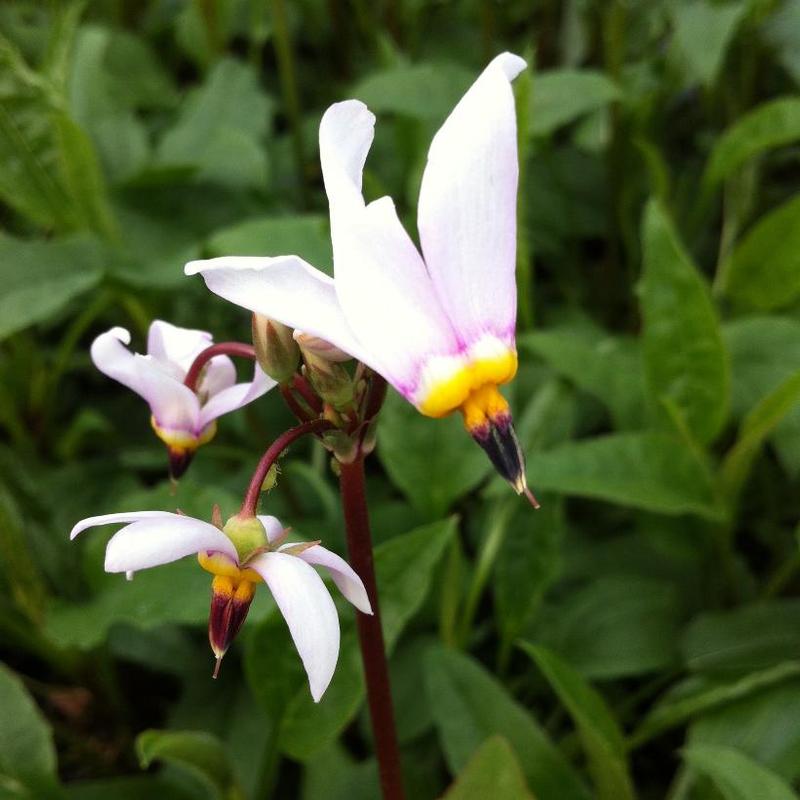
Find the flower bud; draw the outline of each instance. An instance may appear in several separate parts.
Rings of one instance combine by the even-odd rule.
[[[304,349],[303,354],[305,365],[305,374],[314,389],[322,400],[334,408],[340,410],[352,405],[354,398],[354,389],[353,380],[348,372],[341,364],[330,361]]]
[[[269,542],[265,528],[256,516],[244,517],[236,515],[228,519],[222,530],[232,542],[236,548],[240,563],[246,562],[256,551],[268,548]]]
[[[253,314],[252,323],[252,336],[258,362],[262,369],[267,375],[280,384],[284,384],[291,379],[300,362],[300,350],[293,337],[292,329],[280,323],[259,314]]]
[[[319,337],[295,329],[293,337],[303,353],[310,353],[331,362],[344,362],[352,359],[352,356],[329,342]]]

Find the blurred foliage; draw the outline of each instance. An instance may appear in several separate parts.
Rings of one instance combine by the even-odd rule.
[[[175,798],[365,800],[379,796],[352,611],[342,606],[342,650],[336,676],[321,704],[312,704],[284,623],[263,591],[217,682],[204,634],[209,582],[190,562],[144,573],[131,584],[102,572],[103,534],[69,545],[66,533],[78,518],[122,509],[175,508],[206,518],[215,502],[231,513],[262,447],[291,422],[277,395],[228,418],[171,495],[161,445],[152,437],[143,403],[92,369],[87,350],[93,336],[113,325],[126,325],[140,344],[153,317],[212,331],[218,339],[248,338],[249,318],[182,275],[184,261],[203,255],[298,253],[327,271],[331,265],[326,206],[314,139],[326,105],[353,95],[369,103],[380,119],[364,182],[368,195],[393,194],[411,231],[429,138],[480,70],[501,49],[522,53],[532,67],[516,83],[520,126],[519,375],[509,391],[543,511],[533,514],[496,478],[457,420],[430,421],[392,395],[384,410],[368,479],[376,556],[408,795],[414,798],[764,800],[796,798],[800,775],[800,559],[796,530],[800,507],[800,3],[796,0],[464,0],[97,0],[93,2],[6,0],[0,12],[0,591],[0,797],[33,799]],[[266,503],[288,526],[343,553],[338,493],[321,449],[296,447]]]

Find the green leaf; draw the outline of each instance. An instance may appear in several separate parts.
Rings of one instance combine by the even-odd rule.
[[[754,460],[765,440],[782,420],[800,403],[800,371],[799,369],[776,389],[762,399],[743,421],[737,441],[726,456],[720,469],[720,481],[726,495],[733,500],[738,496],[747,478]]]
[[[472,756],[456,781],[444,795],[442,800],[473,800],[490,797],[494,800],[535,800],[528,789],[518,761],[508,742],[501,736],[493,736],[485,741]]]
[[[707,190],[729,176],[749,160],[773,148],[788,144],[800,139],[800,97],[785,97],[763,103],[738,119],[717,141],[709,158],[703,177],[703,183]]]
[[[669,399],[683,415],[690,431],[702,443],[713,441],[727,418],[730,388],[729,365],[721,335],[720,325],[707,284],[690,260],[660,203],[651,200],[645,212],[643,227],[643,276],[640,289],[644,324],[643,339],[646,377],[654,400]]]
[[[644,674],[668,668],[678,662],[678,629],[680,618],[680,605],[677,591],[673,583],[655,579],[613,574],[604,575],[582,588],[573,590],[557,605],[544,609],[536,629],[537,642],[546,645],[587,679],[605,680]]]
[[[379,418],[378,437],[378,456],[393,482],[405,493],[412,505],[431,519],[443,516],[455,501],[477,486],[490,472],[491,464],[485,454],[467,434],[459,414],[439,419],[424,417],[410,404],[391,390]]]
[[[277,217],[271,216],[247,220],[216,232],[207,243],[208,257],[229,256],[262,256],[266,254],[296,254],[317,268],[332,275],[332,260],[330,236],[327,217],[313,214]]]
[[[621,98],[620,89],[611,79],[601,72],[590,70],[560,69],[538,73],[534,79],[530,118],[530,133],[535,136],[546,136],[558,129],[593,111]]]
[[[543,490],[598,499],[626,506],[667,514],[691,513],[710,519],[719,519],[721,512],[715,503],[711,477],[707,469],[677,437],[667,434],[649,432],[616,434],[568,443],[545,452],[528,453],[528,483],[535,491]]]
[[[197,800],[192,795],[157,776],[140,776],[95,780],[70,782],[64,789],[63,797],[67,800],[108,800],[112,798],[116,800],[142,800],[142,798],[158,798],[158,800]]]
[[[263,140],[271,124],[271,102],[259,87],[256,75],[252,68],[231,58],[220,59],[208,75],[204,85],[192,91],[185,100],[175,125],[165,133],[157,149],[157,160],[162,165],[191,165],[197,168],[197,179],[244,187],[248,186],[263,187],[267,176],[266,153]]]
[[[800,194],[761,217],[737,246],[724,266],[724,291],[735,301],[745,306],[761,310],[768,310],[789,306],[800,296]]]
[[[478,663],[467,655],[441,648],[431,648],[426,654],[426,691],[448,764],[452,772],[457,773],[464,769],[473,753],[487,737],[498,734],[506,739],[516,754],[525,777],[538,800],[586,800],[589,796],[573,769],[532,716],[506,692],[505,688]]]
[[[417,118],[441,121],[452,109],[476,77],[471,71],[453,63],[419,63],[412,65],[402,65],[389,68],[368,76],[355,85],[349,95],[363,101],[376,113],[397,113]]]
[[[95,287],[102,276],[102,249],[96,241],[86,236],[76,236],[48,241],[22,240],[0,235],[0,273],[3,289],[0,299],[0,340],[31,325],[47,320],[76,298]]]
[[[566,328],[526,333],[516,339],[520,352],[530,351],[541,357],[555,370],[583,390],[596,397],[606,405],[614,420],[616,428],[628,429],[642,426],[645,402],[644,385],[641,367],[641,354],[636,340],[609,335],[600,330]]]
[[[704,676],[694,676],[675,687],[652,708],[630,740],[637,746],[664,731],[682,725],[691,719],[748,697],[776,684],[781,684],[792,678],[800,677],[800,662],[786,662],[776,666],[750,673],[741,678],[723,682]]]
[[[11,783],[18,782],[31,791],[46,792],[56,786],[56,754],[49,725],[20,680],[7,666],[0,664],[0,707],[2,711],[0,718],[0,787],[6,779]]]
[[[531,656],[569,713],[576,725],[590,766],[599,800],[623,800],[635,798],[635,793],[627,762],[622,732],[616,720],[600,694],[587,683],[579,673],[549,650],[522,641],[519,646]]]
[[[674,31],[673,36],[673,45],[679,61],[684,65],[689,76],[709,87],[714,84],[724,61],[726,52],[736,32],[748,9],[747,2],[730,2],[723,4],[714,3],[707,0],[692,0],[692,2],[677,4],[672,7]]]
[[[58,149],[60,173],[64,184],[83,226],[108,239],[116,238],[118,230],[117,225],[109,200],[105,178],[101,170],[92,142],[82,128],[65,113],[56,113],[53,117],[53,125]]]
[[[800,774],[800,729],[795,722],[800,711],[800,681],[798,677],[798,662],[783,665],[785,671],[794,666],[793,680],[785,680],[708,712],[695,721],[689,730],[688,741],[690,745],[712,745],[734,747],[775,772],[788,781],[794,782]]]
[[[721,674],[761,670],[795,658],[800,650],[800,600],[782,600],[757,605],[743,606],[730,611],[704,613],[695,618],[684,633],[682,647],[686,665],[691,671]]]
[[[232,771],[227,755],[221,742],[212,734],[199,731],[171,731],[150,729],[139,734],[136,740],[136,751],[141,767],[146,770],[154,761],[161,761],[172,764],[197,778],[212,795],[221,800],[235,797],[235,785]]]
[[[740,752],[732,748],[707,745],[693,745],[683,750],[684,758],[693,769],[708,776],[720,791],[726,800],[797,800],[797,796],[781,778]]]
[[[404,627],[417,612],[428,594],[435,569],[455,531],[455,521],[451,519],[430,524],[394,538],[375,548],[374,556],[384,637],[387,653],[391,653]],[[354,631],[350,628],[344,633],[339,666],[331,684],[320,703],[314,704],[305,681],[289,703],[281,723],[280,746],[283,752],[298,760],[306,760],[335,738],[352,719],[363,701],[364,689],[360,659]],[[256,679],[256,669],[250,669],[251,681]],[[260,668],[269,669],[270,665],[267,659]]]
[[[377,766],[374,758],[356,762],[340,743],[335,743],[320,752],[304,767],[302,800],[373,800],[380,796],[380,789]]]

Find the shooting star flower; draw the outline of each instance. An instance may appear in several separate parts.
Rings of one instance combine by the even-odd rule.
[[[98,336],[91,345],[91,358],[100,371],[131,389],[150,405],[152,426],[156,434],[167,446],[171,475],[177,479],[185,471],[198,447],[212,439],[216,432],[216,420],[222,415],[240,408],[264,394],[276,384],[256,365],[252,382],[236,383],[236,372],[232,361],[225,355],[214,356],[205,366],[194,389],[184,384],[184,380],[196,357],[213,343],[211,335],[203,331],[182,328],[157,319],[149,327],[147,355],[132,353],[127,347],[130,343],[130,334],[125,328],[116,327]]]
[[[244,622],[259,582],[266,584],[286,622],[307,674],[313,700],[319,701],[333,676],[338,658],[340,635],[338,616],[330,593],[312,565],[325,568],[345,598],[363,613],[372,614],[371,605],[362,581],[345,560],[315,542],[283,543],[288,532],[274,516],[242,517],[234,516],[223,526],[215,507],[215,525],[188,516],[162,511],[147,511],[109,514],[85,519],[75,525],[70,535],[71,540],[90,527],[119,523],[128,523],[108,541],[105,558],[105,570],[110,573],[131,572],[172,562],[196,553],[201,567],[213,575],[209,627],[209,640],[216,659],[215,678],[222,658]]]
[[[526,67],[523,59],[506,52],[494,59],[462,98],[433,139],[419,194],[418,221],[422,255],[404,228],[389,196],[365,204],[361,188],[363,167],[374,136],[374,116],[361,101],[351,100],[332,105],[322,118],[319,135],[321,164],[330,210],[335,279],[331,279],[296,256],[219,258],[188,263],[186,274],[201,273],[208,287],[221,297],[327,342],[372,367],[425,415],[438,418],[460,409],[468,432],[482,446],[501,475],[536,504],[526,485],[523,456],[512,423],[509,405],[497,388],[513,379],[517,369],[515,338],[516,302],[515,263],[516,241],[516,202],[518,175],[515,106],[510,82]]]

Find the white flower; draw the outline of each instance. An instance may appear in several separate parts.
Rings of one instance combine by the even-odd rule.
[[[361,189],[363,167],[373,139],[375,118],[363,103],[353,100],[332,105],[323,116],[319,133],[322,170],[330,208],[335,281],[294,255],[271,257],[227,257],[188,263],[186,274],[201,273],[210,289],[221,297],[328,342],[375,369],[424,414],[437,418],[460,409],[467,428],[518,492],[526,491],[521,452],[514,434],[508,405],[496,387],[511,380],[518,369],[515,342],[516,292],[515,282],[517,162],[515,106],[510,83],[526,65],[521,58],[505,52],[494,59],[462,98],[433,139],[420,189],[418,223],[422,255],[403,227],[389,196],[365,204]]]
[[[316,543],[282,543],[287,532],[275,517],[265,516],[244,520],[234,517],[221,529],[215,525],[183,515],[158,510],[111,514],[87,518],[76,524],[70,535],[71,540],[87,528],[115,523],[128,523],[108,541],[104,567],[109,573],[131,572],[171,562],[196,553],[201,566],[213,575],[209,636],[218,664],[243,622],[258,583],[265,582],[286,621],[308,676],[312,698],[318,702],[329,684],[338,659],[340,636],[338,616],[332,598],[320,577],[311,565],[325,567],[346,599],[364,613],[372,614],[370,602],[361,579],[342,558]]]
[[[151,410],[151,423],[156,433],[169,448],[171,471],[176,478],[184,471],[197,447],[211,439],[216,431],[216,419],[224,414],[238,409],[261,396],[276,384],[256,364],[252,382],[236,383],[236,369],[226,354],[213,357],[204,368],[194,390],[183,383],[187,373],[198,354],[213,344],[211,335],[203,331],[181,328],[157,319],[150,325],[146,356],[131,352],[128,348],[131,336],[125,328],[115,327],[95,339],[91,347],[91,359],[100,371],[131,389],[147,402]]]

